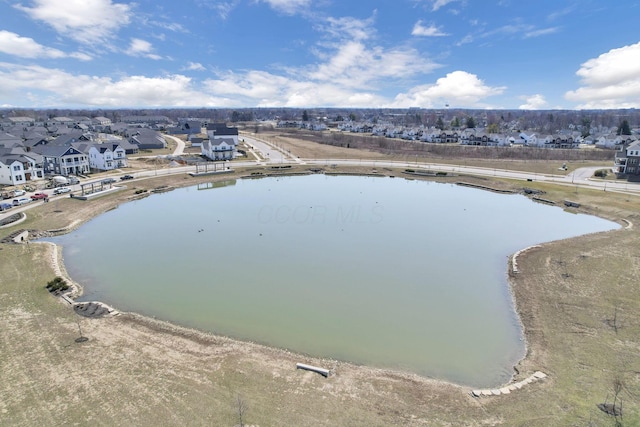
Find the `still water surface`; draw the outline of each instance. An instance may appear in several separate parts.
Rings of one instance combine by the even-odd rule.
[[[101,300],[125,311],[134,311],[191,327],[315,355],[386,368],[399,369],[472,386],[494,386],[509,380],[513,366],[525,353],[522,332],[513,307],[506,276],[508,255],[530,245],[619,227],[614,223],[591,216],[566,213],[560,208],[535,203],[520,195],[504,195],[447,184],[386,178],[313,175],[309,176],[232,181],[226,186],[184,188],[125,204],[87,223],[73,233],[51,240],[64,246],[65,264],[71,276],[85,287],[84,300]]]

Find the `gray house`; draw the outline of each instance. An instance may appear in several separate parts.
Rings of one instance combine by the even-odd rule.
[[[58,145],[49,145],[37,146],[33,147],[32,151],[42,155],[44,160],[43,165],[45,174],[51,174],[67,176],[74,174],[85,174],[90,172],[90,167],[88,155],[83,153],[72,146]]]

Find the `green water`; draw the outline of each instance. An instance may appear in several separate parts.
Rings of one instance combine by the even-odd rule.
[[[566,213],[560,208],[537,204],[520,195],[503,195],[446,184],[385,178],[314,176],[242,180],[221,188],[189,187],[128,203],[95,219],[70,234],[52,240],[64,246],[65,263],[73,278],[85,286],[85,300],[101,300],[125,311],[135,311],[191,327],[304,353],[386,368],[398,369],[473,386],[494,386],[509,380],[513,366],[524,354],[524,345],[506,280],[507,256],[522,248],[537,243],[616,228],[616,224],[594,217]]]

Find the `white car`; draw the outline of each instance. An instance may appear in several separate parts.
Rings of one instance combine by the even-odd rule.
[[[60,194],[67,193],[71,191],[71,189],[67,187],[58,187],[54,189],[54,194]]]
[[[26,194],[27,193],[23,190],[16,189],[15,191],[14,189],[14,196],[17,197],[22,196]]]
[[[13,206],[19,206],[25,204],[26,204],[32,201],[32,199],[24,197],[23,198],[15,199],[12,202]]]

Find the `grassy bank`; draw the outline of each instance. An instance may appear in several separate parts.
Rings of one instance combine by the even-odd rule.
[[[546,192],[543,197],[560,203],[567,198],[581,203],[585,211],[618,220],[625,217],[636,227],[546,244],[521,256],[517,262],[521,273],[513,278],[513,292],[529,344],[527,358],[517,366],[519,380],[540,369],[550,377],[508,395],[476,399],[470,396],[469,389],[398,372],[391,372],[330,360],[323,360],[192,331],[130,314],[104,319],[78,318],[70,308],[49,295],[43,286],[54,277],[45,245],[0,245],[0,373],[0,425],[238,425],[240,408],[247,408],[242,417],[246,425],[351,426],[525,425],[529,426],[570,425],[614,426],[614,419],[597,408],[599,403],[612,402],[616,387],[623,406],[622,425],[640,425],[640,258],[640,199],[625,195],[533,182],[526,185]],[[86,203],[64,197],[28,211],[28,220],[14,228],[53,229],[90,218],[132,198],[136,190],[192,184],[212,178],[164,177],[131,183],[127,189]],[[296,361],[331,368],[335,373],[328,378],[294,369]],[[522,189],[523,183],[463,177],[467,181],[502,189]],[[80,328],[89,341],[77,344]],[[0,238],[15,230],[0,229]],[[461,178],[438,178],[449,183]],[[401,171],[385,171],[400,176]],[[251,172],[238,171],[237,177]],[[298,165],[293,171],[306,171]]]

